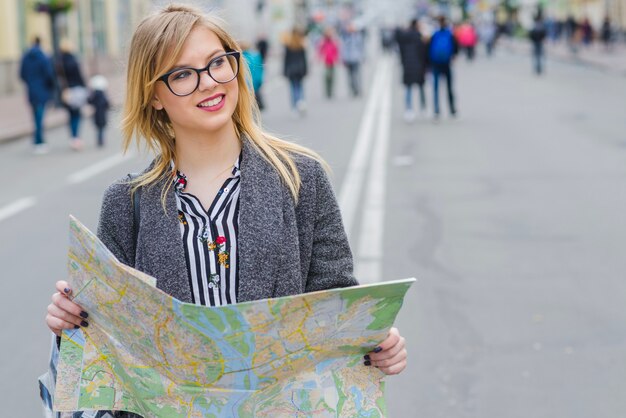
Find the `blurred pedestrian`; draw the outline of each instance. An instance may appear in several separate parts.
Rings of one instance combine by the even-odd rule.
[[[497,29],[495,24],[493,20],[485,18],[479,25],[478,32],[479,40],[484,44],[487,56],[490,57],[492,56],[495,45],[496,39],[496,33]]]
[[[56,63],[56,70],[58,79],[58,83],[62,90],[61,99],[64,106],[68,112],[71,141],[70,145],[73,150],[78,151],[83,148],[83,143],[79,136],[79,131],[81,119],[81,108],[87,103],[88,95],[78,60],[72,52],[72,44],[67,40],[62,40],[60,47],[60,54]]]
[[[472,22],[467,20],[460,24],[456,29],[454,34],[458,43],[460,47],[465,53],[468,61],[473,61],[475,54],[475,48],[478,41],[478,36],[474,26]]]
[[[531,41],[533,50],[533,60],[534,70],[537,75],[541,75],[543,71],[544,51],[544,42],[547,34],[545,26],[542,17],[538,14],[534,19],[534,23],[532,28],[529,33],[529,37]]]
[[[567,17],[565,24],[565,28],[567,43],[571,53],[576,54],[578,50],[579,32],[579,27],[578,23],[574,17],[571,15]]]
[[[303,84],[303,80],[307,74],[308,69],[305,45],[306,39],[303,31],[298,28],[293,28],[285,43],[283,74],[289,80],[290,86],[291,102],[292,114],[303,116],[306,111],[306,107]]]
[[[90,79],[89,85],[92,90],[88,99],[88,103],[94,108],[93,119],[97,134],[97,144],[98,148],[102,148],[104,145],[104,131],[107,124],[108,117],[108,111],[110,107],[110,103],[106,92],[108,85],[107,79],[101,75],[96,75]]]
[[[324,35],[318,47],[318,53],[325,67],[324,78],[325,94],[327,99],[333,98],[335,74],[335,68],[339,58],[339,46],[334,34],[334,31],[332,27],[326,27],[324,31]]]
[[[49,152],[48,145],[45,143],[43,122],[46,104],[53,94],[55,85],[55,76],[53,66],[50,58],[45,55],[41,48],[41,41],[39,37],[35,37],[32,45],[24,54],[21,60],[19,73],[21,78],[26,85],[29,104],[32,112],[34,125],[33,140],[34,154],[43,154]]]
[[[611,46],[613,33],[610,17],[607,15],[604,19],[601,28],[600,38],[606,50],[610,50],[612,45]]]
[[[395,34],[395,38],[398,45],[403,73],[403,83],[405,87],[405,112],[404,117],[407,122],[415,120],[416,114],[413,108],[413,84],[418,87],[420,99],[420,109],[422,114],[425,114],[426,108],[426,102],[424,88],[425,77],[427,62],[427,47],[421,34],[418,21],[414,18],[406,30],[398,29]]]
[[[380,36],[381,46],[384,53],[388,53],[393,51],[395,44],[395,31],[392,27],[384,26],[380,30]]]
[[[247,42],[243,41],[239,43],[242,50],[242,54],[248,66],[250,73],[251,81],[257,105],[260,110],[265,110],[265,105],[261,91],[264,79],[264,67],[261,53],[251,48],[251,45]]]
[[[435,31],[430,40],[428,47],[428,57],[433,77],[434,103],[434,116],[436,121],[439,117],[440,112],[439,103],[439,78],[442,76],[446,78],[449,110],[452,117],[456,115],[455,99],[453,85],[452,62],[458,51],[458,46],[456,40],[448,26],[445,16],[438,16],[438,22],[439,28]]]
[[[360,96],[361,92],[360,65],[364,58],[364,35],[362,31],[358,30],[352,21],[342,30],[341,37],[341,43],[340,48],[342,60],[348,72],[349,83],[352,96],[356,97]]]
[[[268,51],[269,51],[269,43],[265,34],[266,33],[260,33],[257,39],[256,46],[256,48],[260,55],[263,63],[266,63]]]
[[[585,46],[589,46],[593,43],[594,35],[594,31],[592,26],[588,18],[586,17],[585,17],[580,27],[583,45]]]

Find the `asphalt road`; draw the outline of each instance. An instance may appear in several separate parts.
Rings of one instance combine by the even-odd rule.
[[[626,94],[624,79],[580,66],[550,62],[545,78],[531,75],[529,59],[502,51],[490,61],[482,57],[470,65],[461,59],[456,65],[456,81],[460,118],[453,120],[444,115],[439,124],[422,118],[409,125],[402,120],[403,93],[394,62],[370,59],[365,70],[365,96],[356,100],[348,97],[344,73],[340,71],[336,99],[328,102],[322,97],[321,74],[315,71],[307,81],[308,116],[294,119],[287,110],[287,84],[278,77],[267,82],[265,94],[269,107],[263,118],[268,129],[318,150],[334,169],[333,181],[346,210],[358,274],[367,281],[418,277],[397,320],[409,348],[409,365],[402,375],[388,378],[388,400],[390,417],[534,417],[623,417],[626,413],[626,337],[625,281],[626,205],[626,120],[623,101]],[[32,156],[27,139],[0,145],[0,174],[4,180],[0,197],[0,261],[4,291],[0,293],[0,313],[4,326],[0,355],[2,416],[40,417],[36,379],[46,368],[49,334],[43,320],[54,281],[65,276],[68,214],[73,214],[89,227],[95,229],[102,191],[114,179],[143,168],[149,157],[119,157],[119,135],[112,125],[105,150],[95,150],[90,121],[85,121],[83,135],[89,145],[80,155],[69,150],[65,128],[48,132],[53,150],[48,156]],[[365,156],[360,160],[353,155],[359,146]]]

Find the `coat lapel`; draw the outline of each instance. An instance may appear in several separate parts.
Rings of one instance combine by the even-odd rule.
[[[273,296],[279,259],[280,234],[283,229],[283,216],[282,212],[283,200],[282,184],[278,174],[275,170],[244,137],[242,141],[241,181],[238,244],[239,281],[238,286],[238,302],[268,298]]]

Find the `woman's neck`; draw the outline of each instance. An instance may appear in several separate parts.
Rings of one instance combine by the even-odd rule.
[[[193,177],[208,177],[222,170],[227,166],[234,163],[239,155],[241,150],[241,143],[234,129],[224,130],[218,134],[200,135],[194,137],[186,136],[176,139],[176,162],[177,168],[188,176]]]

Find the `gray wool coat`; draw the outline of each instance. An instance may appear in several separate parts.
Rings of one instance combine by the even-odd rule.
[[[305,156],[294,156],[302,181],[297,205],[275,170],[244,137],[242,143],[238,247],[239,284],[237,298],[238,302],[290,295],[358,284],[353,275],[352,257],[335,196],[325,172],[318,162]],[[166,180],[142,188],[140,200],[140,216],[137,241],[135,246],[133,210],[128,180],[119,180],[105,190],[97,235],[120,261],[156,278],[158,288],[183,302],[191,302],[191,291],[180,230],[174,188],[170,188],[166,197],[166,212],[161,204],[161,192]]]

